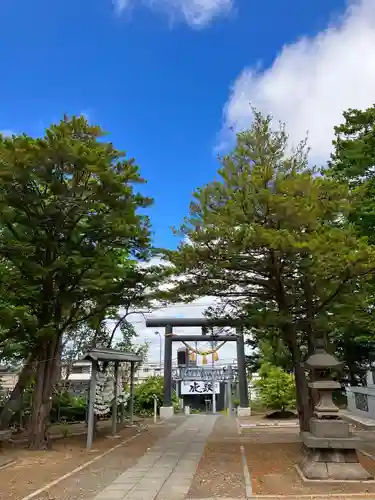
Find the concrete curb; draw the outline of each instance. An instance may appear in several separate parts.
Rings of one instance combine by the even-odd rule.
[[[16,463],[17,459],[9,459],[9,460],[4,462],[4,463],[0,465],[0,470],[2,470]]]

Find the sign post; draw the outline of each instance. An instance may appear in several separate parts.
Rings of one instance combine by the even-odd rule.
[[[156,425],[157,419],[157,405],[158,399],[156,395],[154,394],[153,396],[154,400],[154,422]]]

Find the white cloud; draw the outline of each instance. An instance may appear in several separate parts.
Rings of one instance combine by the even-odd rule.
[[[116,11],[119,13],[120,13],[124,10],[130,7],[132,3],[132,0],[112,0]]]
[[[224,110],[224,125],[221,138],[223,143],[227,145],[230,129],[237,131],[248,127],[251,121],[250,104],[266,113],[271,113],[275,119],[286,122],[287,129],[294,144],[308,135],[312,160],[316,162],[326,162],[331,151],[334,126],[342,122],[342,112],[349,108],[365,108],[375,103],[375,0],[370,0],[351,1],[343,16],[325,30],[312,38],[303,38],[290,45],[284,46],[270,68],[262,69],[258,66],[245,68],[233,85],[229,99]]]
[[[14,131],[9,129],[4,129],[6,130],[0,130],[0,134],[1,134],[5,137],[11,137],[12,135],[16,135],[16,131],[15,133]]]
[[[117,12],[121,13],[128,9],[135,7],[141,6],[153,9],[167,14],[172,23],[180,21],[186,22],[190,27],[201,28],[208,25],[214,18],[227,14],[232,10],[233,6],[234,0],[112,0]]]

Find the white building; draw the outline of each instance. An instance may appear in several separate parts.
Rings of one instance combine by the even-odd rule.
[[[146,363],[141,365],[138,369],[135,374],[135,381],[136,383],[140,383],[144,382],[147,378],[157,376],[163,376],[164,373],[163,366],[161,367],[159,363]]]
[[[76,361],[70,369],[70,373],[67,379],[68,382],[82,382],[89,381],[91,376],[91,361]],[[135,384],[144,382],[147,378],[155,376],[163,376],[164,371],[162,366],[162,369],[159,363],[145,363],[140,366],[135,373],[134,380]],[[62,366],[61,375],[62,380],[65,380],[66,376],[66,367]]]

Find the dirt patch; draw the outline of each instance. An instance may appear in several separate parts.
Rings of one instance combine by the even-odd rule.
[[[235,418],[219,417],[212,432],[207,441],[204,453],[201,459],[188,494],[188,498],[209,498],[222,497],[241,498],[245,497],[245,490],[241,455],[239,438],[237,430],[237,423]],[[228,439],[233,442],[224,441],[224,439]]]
[[[302,445],[296,442],[292,443],[271,443],[267,442],[259,443],[244,444],[247,461],[252,480],[253,495],[297,495],[322,494],[359,493],[375,493],[375,484],[350,484],[340,483],[342,484],[307,485],[302,483],[296,471],[294,466],[302,461],[304,455],[302,449]],[[359,453],[359,458],[362,465],[370,472],[375,475],[375,462]]]
[[[156,426],[140,432],[134,427],[122,429],[118,434],[119,438],[112,439],[100,434],[95,441],[91,451],[86,450],[86,436],[77,436],[59,440],[53,443],[53,451],[32,451],[19,448],[8,449],[6,455],[12,456],[17,460],[14,464],[0,471],[0,481],[1,487],[0,500],[19,500],[54,480],[68,473],[87,462],[104,453],[123,441],[128,439],[132,439],[104,457],[99,459],[91,465],[35,498],[35,500],[89,499],[104,488],[126,469],[134,464],[158,438],[170,432],[170,427]]]
[[[211,498],[220,497],[243,498],[245,495],[243,472],[241,460],[240,446],[236,444],[208,443],[200,462],[188,494],[188,498]]]

